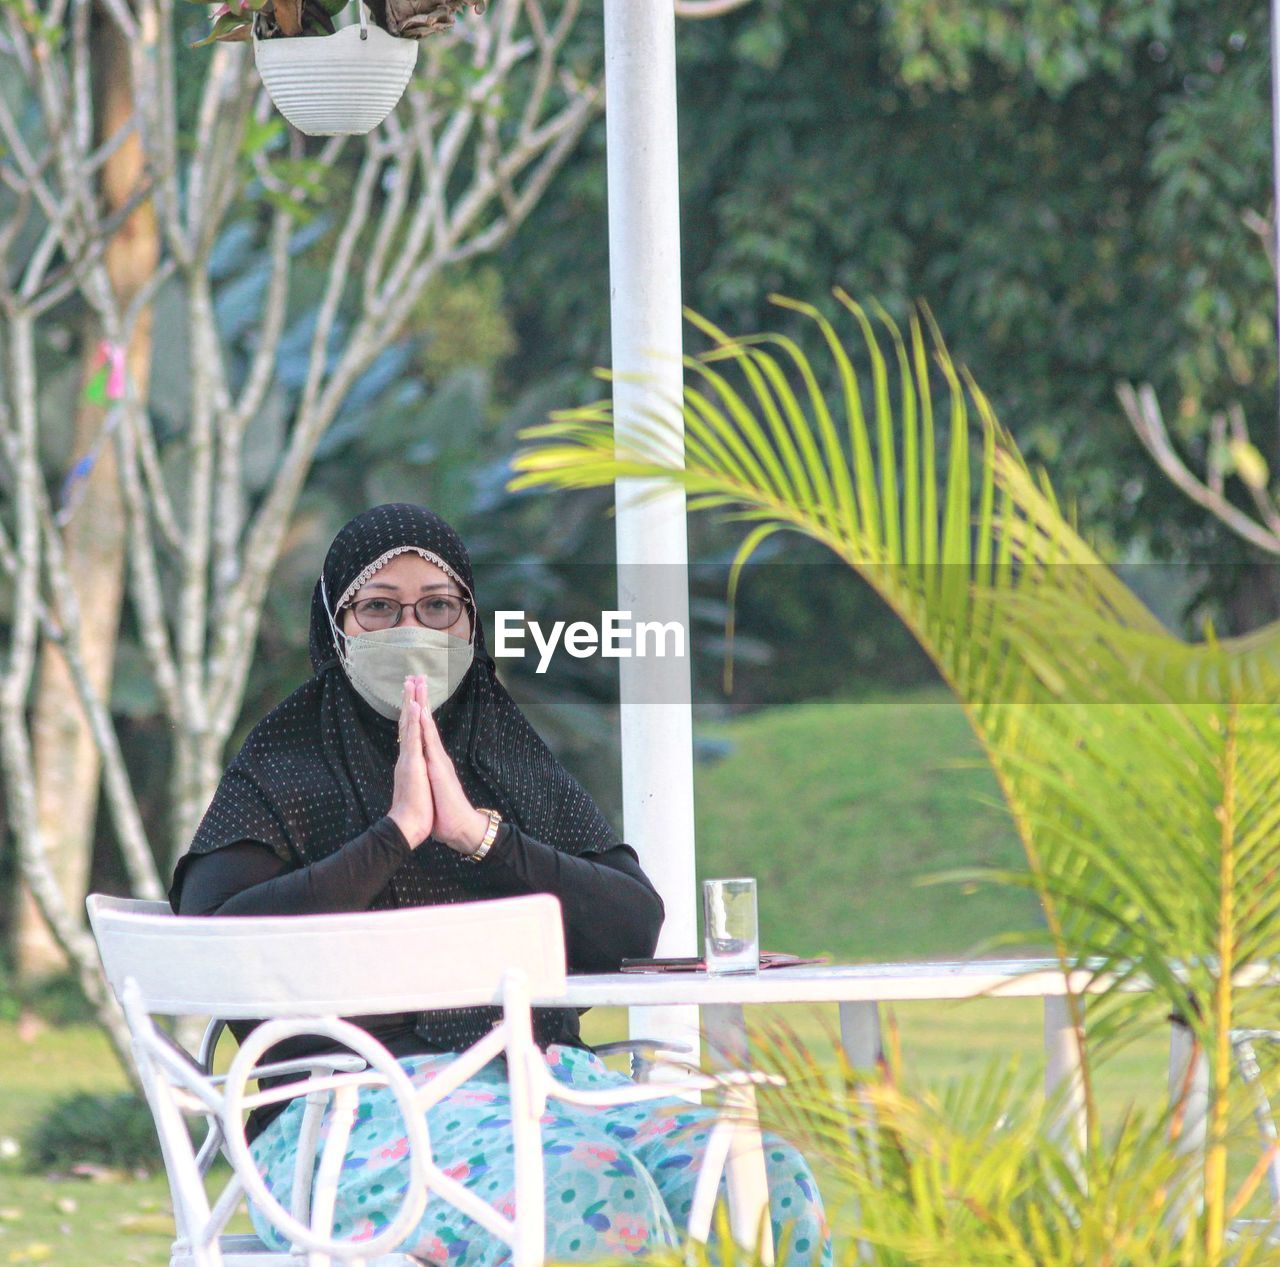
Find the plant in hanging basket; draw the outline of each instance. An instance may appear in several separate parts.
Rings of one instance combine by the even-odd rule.
[[[393,35],[405,38],[421,38],[450,29],[458,12],[469,5],[478,13],[483,12],[484,4],[468,0],[369,0],[369,6],[375,22]]]
[[[469,4],[478,12],[485,6],[475,0],[357,0],[359,25],[339,27],[335,20],[348,0],[212,0],[216,5],[212,32],[199,43],[252,39],[256,65],[272,102],[299,131],[311,135],[355,135],[369,132],[386,118],[404,93],[416,62],[418,38],[449,29],[457,13]]]
[[[196,43],[196,47],[218,42],[260,40],[306,36],[333,36],[337,30],[335,19],[350,0],[191,0],[212,8],[213,25],[209,35]],[[417,39],[448,30],[461,10],[470,6],[477,14],[484,11],[482,0],[369,0],[368,9],[375,25],[396,38]]]
[[[337,30],[334,18],[348,5],[348,0],[194,0],[201,4],[213,4],[213,25],[209,34],[193,46],[198,47],[216,42],[249,41],[254,33],[255,18],[259,38],[333,35]]]

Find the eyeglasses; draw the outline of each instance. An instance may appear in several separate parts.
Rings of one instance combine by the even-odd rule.
[[[380,596],[357,600],[349,605],[359,626],[368,632],[396,627],[400,624],[405,608],[412,608],[419,623],[428,628],[443,630],[452,627],[471,606],[464,598],[450,594],[431,594],[423,597],[411,604]]]

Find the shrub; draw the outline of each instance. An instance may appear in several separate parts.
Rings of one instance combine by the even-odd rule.
[[[22,1150],[31,1170],[66,1169],[78,1163],[91,1163],[122,1169],[156,1169],[161,1160],[158,1140],[147,1105],[132,1092],[106,1094],[102,1093],[80,1092],[55,1102],[29,1129]]]
[[[10,964],[0,958],[0,1022],[15,1022],[24,1011],[33,1012],[46,1023],[57,1026],[93,1023],[95,1019],[94,1009],[85,996],[74,974],[65,972],[38,983],[30,985],[19,982]]]

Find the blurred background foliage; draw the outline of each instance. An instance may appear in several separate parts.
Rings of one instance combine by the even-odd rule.
[[[801,337],[799,320],[767,302],[772,291],[820,301],[833,284],[879,300],[900,320],[916,298],[928,301],[957,360],[970,365],[1028,458],[1047,465],[1095,542],[1169,625],[1240,632],[1280,615],[1274,570],[1168,485],[1139,446],[1114,398],[1117,380],[1150,380],[1197,466],[1214,412],[1238,402],[1270,467],[1280,466],[1273,275],[1258,227],[1272,222],[1267,6],[1259,0],[846,0],[819,5],[760,0],[727,18],[678,27],[685,302],[731,330],[778,329]],[[600,118],[497,264],[455,271],[424,291],[405,335],[380,352],[324,438],[272,589],[239,735],[306,675],[306,604],[329,537],[352,513],[383,499],[426,502],[455,522],[473,551],[482,606],[525,609],[534,618],[593,618],[614,604],[609,498],[509,494],[505,486],[517,429],[605,392],[590,372],[609,361],[604,121]],[[778,539],[751,564],[740,592],[734,693],[721,690],[726,570],[738,534],[700,519],[691,524],[696,698],[701,723],[777,703],[916,688],[931,677],[925,657],[861,583],[805,543]],[[614,666],[608,661],[558,658],[544,677],[530,660],[505,662],[504,676],[537,725],[610,811],[618,807]],[[250,183],[243,213],[218,243],[216,305],[229,356],[246,361],[267,276],[265,203]],[[133,630],[120,641],[113,707],[127,722],[127,753],[147,814],[163,815],[166,737]],[[277,460],[316,313],[310,306],[283,341],[277,385],[248,436],[246,494],[259,495]],[[45,334],[43,415],[50,472],[65,469],[82,331],[75,313]],[[161,442],[183,431],[189,359],[180,323],[163,315],[183,298],[172,286],[158,297],[151,406]],[[295,301],[318,289],[335,230],[318,188],[311,217],[295,239]],[[104,826],[94,887],[106,887],[117,864]],[[583,66],[598,62],[600,28],[588,20],[580,35]],[[275,151],[281,139],[268,128],[245,142]]]

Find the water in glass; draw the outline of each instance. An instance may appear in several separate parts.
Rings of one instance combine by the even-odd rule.
[[[705,955],[708,974],[755,973],[759,967],[759,950],[756,883],[753,878],[706,879],[703,886],[704,907]]]

